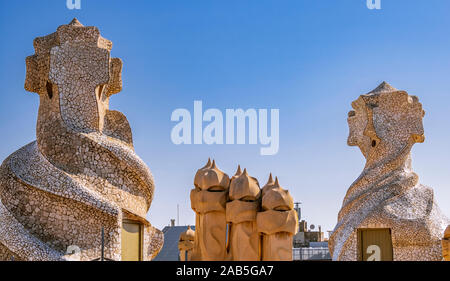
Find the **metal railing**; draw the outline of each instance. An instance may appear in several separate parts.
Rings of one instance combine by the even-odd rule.
[[[328,248],[293,248],[293,260],[331,260],[331,256]]]

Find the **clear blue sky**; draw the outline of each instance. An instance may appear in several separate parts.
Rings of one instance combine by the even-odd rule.
[[[298,0],[286,1],[246,0],[144,1],[82,0],[82,10],[67,10],[64,0],[0,1],[0,32],[2,36],[0,47],[0,132],[0,160],[35,139],[35,127],[39,100],[37,95],[24,91],[25,57],[34,54],[32,39],[55,31],[59,25],[68,23],[76,16],[83,24],[98,26],[103,36],[113,42],[112,56],[123,59],[123,91],[111,98],[111,108],[123,112],[131,123],[137,154],[148,164],[155,178],[156,192],[148,219],[159,228],[168,224],[170,218],[176,218],[176,205],[180,204],[180,224],[194,224],[194,214],[190,208],[189,195],[195,172],[212,155],[220,167],[231,175],[239,163],[264,184],[270,171],[279,177],[281,185],[290,190],[296,201],[302,202],[303,214],[308,221],[329,230],[333,229],[346,190],[362,171],[364,163],[363,156],[357,148],[345,145],[348,132],[346,120],[351,101],[371,90],[384,80],[419,97],[427,113],[424,122],[427,140],[424,144],[417,144],[413,151],[413,165],[423,184],[432,186],[441,209],[450,217],[450,123],[448,99],[450,92],[450,0],[413,1],[401,0],[382,0],[382,10],[367,10],[364,0]],[[170,132],[174,124],[169,118],[173,110],[181,107],[191,109],[195,99],[201,99],[205,108],[280,108],[280,150],[276,156],[259,156],[259,145],[191,145],[177,146],[171,143]]]

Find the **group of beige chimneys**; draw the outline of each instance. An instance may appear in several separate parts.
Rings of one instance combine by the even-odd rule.
[[[271,174],[266,185],[261,189],[257,179],[248,175],[247,170],[241,171],[240,165],[235,175],[231,178],[217,167],[216,162],[209,159],[206,165],[197,171],[194,181],[195,188],[191,190],[190,198],[192,208],[196,214],[195,232],[189,227],[187,231],[181,234],[179,244],[180,260],[185,261],[191,260],[204,261],[287,261],[292,260],[293,235],[298,231],[298,216],[295,210],[292,196],[279,185],[277,177],[274,182]]]

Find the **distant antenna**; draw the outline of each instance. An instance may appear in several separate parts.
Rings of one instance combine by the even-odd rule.
[[[101,256],[100,260],[103,261],[104,261],[104,243],[105,245],[104,236],[104,227],[102,227],[101,230]]]
[[[301,211],[300,204],[303,204],[300,202],[295,202],[295,209],[298,215],[299,222],[300,220],[301,222]]]
[[[177,225],[179,226],[180,225],[179,220],[179,204],[177,204]]]

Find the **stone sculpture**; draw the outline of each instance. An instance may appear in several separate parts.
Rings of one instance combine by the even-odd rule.
[[[366,159],[366,164],[362,173],[359,177],[349,188],[338,216],[338,222],[330,239],[329,246],[333,260],[356,260],[361,259],[358,246],[357,232],[361,229],[389,229],[392,237],[393,260],[432,260],[436,261],[442,259],[441,240],[444,228],[448,223],[448,219],[443,216],[437,205],[431,188],[420,184],[418,176],[412,171],[411,158],[411,149],[414,144],[424,142],[424,132],[422,120],[425,114],[417,97],[408,95],[408,92],[397,90],[385,82],[371,92],[361,96],[352,103],[353,110],[349,112],[348,119],[350,131],[348,139],[348,146],[358,146]]]
[[[256,216],[259,209],[261,191],[257,179],[249,176],[246,169],[241,174],[240,166],[231,181],[229,192],[229,199],[232,200],[226,204],[226,216],[229,227],[229,236],[228,254],[230,260],[239,261],[256,261],[260,260],[260,238],[256,226]]]
[[[298,216],[294,208],[293,198],[288,191],[283,189],[279,184],[277,177],[272,186],[264,191],[262,199],[262,212],[257,213],[257,229],[262,235],[262,248],[261,259],[264,261],[288,261],[292,260],[293,237],[297,232],[298,228]],[[270,185],[270,178],[269,182],[266,186]]]
[[[187,261],[192,260],[192,253],[194,248],[195,238],[195,231],[193,231],[188,225],[188,229],[184,232],[181,233],[178,245],[180,261]]]
[[[208,161],[208,163],[202,168],[198,170],[195,176],[194,183],[195,188],[191,190],[190,198],[192,208],[196,214],[196,224],[195,247],[192,260],[221,261],[225,260],[226,256],[226,234],[227,230],[226,215],[226,205],[230,180],[227,174],[218,169],[215,162]]]
[[[259,261],[263,260],[276,261],[287,261],[292,260],[293,235],[297,232],[298,224],[297,214],[293,207],[293,200],[288,191],[281,188],[278,182],[278,177],[274,182],[271,174],[268,182],[261,191],[257,178],[248,175],[246,168],[242,173],[239,165],[236,173],[231,179],[223,172],[218,169],[215,163],[209,159],[206,165],[197,171],[194,181],[195,188],[191,192],[191,206],[196,214],[196,230],[194,246],[190,260],[217,261],[229,260],[234,261]],[[180,240],[184,239],[182,233]]]
[[[262,196],[264,196],[267,192],[268,191],[274,188],[275,188],[275,181],[273,180],[272,173],[270,173],[269,178],[266,184],[263,186],[262,191]]]
[[[105,234],[105,257],[115,260],[121,260],[121,229],[123,220],[133,220],[142,226],[142,259],[150,260],[160,251],[164,236],[145,219],[152,201],[154,189],[153,178],[147,166],[134,152],[131,129],[125,116],[117,111],[109,110],[109,97],[121,91],[122,85],[121,75],[122,63],[120,59],[110,57],[112,42],[100,36],[97,27],[85,27],[75,19],[70,24],[59,26],[56,32],[34,40],[35,54],[26,59],[25,90],[39,94],[40,102],[36,132],[37,140],[21,148],[6,159],[0,167],[0,260],[51,260],[64,260],[67,248],[80,249],[80,260],[91,260],[100,256],[102,226]]]
[[[444,236],[442,240],[442,243],[443,257],[445,261],[450,261],[450,225],[448,225],[445,231]]]

